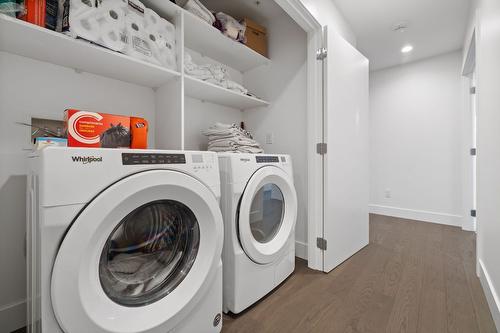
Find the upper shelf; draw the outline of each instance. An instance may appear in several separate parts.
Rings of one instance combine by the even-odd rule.
[[[186,95],[197,99],[242,110],[260,107],[267,106],[270,104],[263,100],[226,89],[222,87],[185,75],[185,87]]]
[[[270,59],[267,58],[248,47],[225,36],[216,28],[208,24],[196,16],[167,0],[143,0],[144,4],[154,10],[161,16],[168,18],[174,17],[176,12],[182,11],[184,14],[184,24],[185,46],[235,69],[244,72],[262,65],[270,63]]]
[[[176,77],[180,77],[181,74],[166,68],[139,60],[84,41],[75,39],[59,33],[13,18],[0,14],[0,51],[3,51],[38,60],[119,80],[154,88],[159,87]]]

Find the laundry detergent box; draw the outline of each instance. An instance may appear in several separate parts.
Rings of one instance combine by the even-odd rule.
[[[125,116],[85,111],[74,109],[69,109],[64,112],[65,133],[67,133],[68,147],[81,147],[122,148],[130,148],[131,141],[130,126],[130,116]]]

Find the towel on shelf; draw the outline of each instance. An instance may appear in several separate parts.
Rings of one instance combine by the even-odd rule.
[[[223,152],[246,153],[253,153],[255,154],[264,152],[258,142],[254,140],[251,134],[234,124],[230,124],[216,123],[208,129],[202,132],[204,135],[208,137],[208,151]]]
[[[226,89],[240,93],[246,95],[248,92],[248,90],[240,84],[232,80],[231,79],[229,74],[227,68],[221,65],[210,64],[198,65],[192,60],[192,56],[187,52],[185,52],[184,63],[184,69],[185,73],[193,77],[222,87]]]
[[[184,9],[198,17],[210,25],[214,25],[213,24],[216,20],[215,16],[213,15],[211,11],[204,6],[199,0],[188,0],[183,6]]]

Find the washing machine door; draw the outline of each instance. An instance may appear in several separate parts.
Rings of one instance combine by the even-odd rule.
[[[238,217],[239,236],[242,247],[250,259],[260,264],[266,264],[274,261],[283,251],[290,236],[294,231],[297,214],[297,197],[293,182],[289,175],[280,168],[272,166],[265,166],[255,172],[248,182],[241,198]]]
[[[206,293],[214,277],[221,255],[223,240],[223,224],[218,202],[210,189],[193,177],[180,172],[164,170],[152,170],[132,175],[117,182],[96,196],[78,215],[62,241],[53,268],[51,286],[52,305],[56,317],[63,331],[72,333],[129,332],[169,332],[182,320],[189,320],[188,314]],[[53,224],[61,223],[54,219]]]

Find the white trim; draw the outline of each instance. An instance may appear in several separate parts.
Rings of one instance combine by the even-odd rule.
[[[322,142],[323,138],[323,109],[322,105],[323,93],[322,80],[323,76],[321,62],[317,61],[315,55],[317,50],[322,47],[323,39],[323,32],[321,28],[316,31],[308,34],[308,112],[307,116],[308,140],[308,219],[307,227],[308,235],[308,249],[307,253],[308,257],[308,267],[317,270],[323,270],[323,254],[321,250],[315,246],[317,237],[323,237],[323,157],[316,152],[316,144]]]
[[[479,274],[479,278],[485,294],[492,316],[496,326],[497,330],[500,331],[500,297],[491,281],[491,279],[481,259],[478,259]]]
[[[428,222],[446,225],[456,226],[461,227],[462,223],[462,216],[458,215],[443,213],[426,211],[422,210],[416,210],[404,208],[394,207],[373,204],[369,204],[369,212],[375,214],[383,215],[407,219]]]
[[[462,222],[461,226],[464,231],[476,232],[476,228],[474,222],[475,218],[472,217],[468,215],[463,217],[462,218]]]
[[[26,309],[27,307],[25,299],[15,302],[0,306],[0,323],[2,323],[2,330],[6,329],[6,332],[10,332],[26,326]]]
[[[295,22],[304,30],[309,33],[313,32],[317,29],[322,27],[318,22],[303,4],[301,0],[274,0]]]
[[[307,97],[308,101],[307,112],[307,126],[308,146],[307,150],[308,162],[308,219],[307,223],[308,237],[307,252],[308,267],[312,269],[323,270],[323,263],[322,252],[314,246],[316,243],[316,237],[322,234],[322,201],[322,159],[316,152],[316,143],[320,142],[322,135],[322,84],[321,86],[322,75],[321,64],[316,59],[316,52],[322,45],[322,26],[305,7],[301,0],[274,0],[278,5],[307,32],[307,70],[308,74],[307,83]]]
[[[308,258],[308,244],[300,241],[295,241],[295,256],[305,260],[309,259]]]

